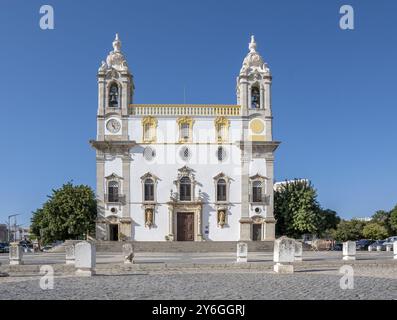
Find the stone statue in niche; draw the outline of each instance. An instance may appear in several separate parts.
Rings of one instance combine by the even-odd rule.
[[[153,225],[153,209],[146,209],[145,212],[145,226],[149,227],[150,229]]]
[[[226,223],[226,217],[225,210],[222,210],[218,211],[218,224],[222,229]]]

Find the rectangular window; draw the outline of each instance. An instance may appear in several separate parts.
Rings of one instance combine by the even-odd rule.
[[[145,184],[145,188],[144,192],[145,196],[145,201],[154,201],[154,185],[152,184]]]
[[[152,125],[148,123],[144,125],[144,140],[147,141],[151,141],[153,137],[152,130]]]
[[[217,201],[226,201],[226,185],[224,184],[218,184],[217,189]]]
[[[262,188],[260,187],[254,187],[253,190],[252,201],[255,202],[262,202]]]
[[[180,189],[180,200],[183,201],[191,201],[191,186],[186,184],[181,184]]]
[[[190,128],[188,123],[182,123],[181,126],[181,138],[186,141],[189,140],[190,134]]]

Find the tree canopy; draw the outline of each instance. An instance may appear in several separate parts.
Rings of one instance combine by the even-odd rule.
[[[286,235],[292,237],[299,237],[303,234],[308,233],[318,235],[322,235],[328,230],[335,228],[340,220],[335,211],[329,210],[323,210],[317,200],[317,193],[310,181],[294,179],[294,181],[286,182],[279,187],[275,192],[274,199],[274,211],[277,222],[276,227],[276,233],[279,235]]]
[[[94,191],[88,186],[84,185],[78,185],[74,186],[70,181],[58,189],[54,189],[43,206],[35,211],[31,220],[31,232],[39,238],[44,244],[58,240],[75,239],[81,238],[85,234],[89,233],[93,234],[95,231],[95,222],[97,210]]]

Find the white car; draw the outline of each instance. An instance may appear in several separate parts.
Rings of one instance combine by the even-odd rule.
[[[393,243],[397,241],[397,236],[394,236],[390,237],[384,240],[385,241],[383,245],[386,247],[388,245],[394,246],[393,245]]]

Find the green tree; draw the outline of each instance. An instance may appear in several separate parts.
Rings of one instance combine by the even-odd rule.
[[[373,240],[377,240],[386,238],[388,236],[388,232],[386,228],[382,225],[380,223],[372,222],[364,226],[363,231],[363,236],[366,238]]]
[[[389,235],[395,235],[397,232],[397,204],[390,212],[390,217],[389,221],[392,234]]]
[[[282,184],[280,187],[275,193],[275,217],[277,220],[276,229],[277,235],[286,235],[292,237],[298,237],[305,233],[315,234],[319,231],[321,218],[320,217],[321,210],[318,202],[317,201],[317,194],[311,183],[303,180],[296,180]]]
[[[391,212],[389,212],[382,210],[378,210],[371,218],[371,222],[376,223],[377,223],[382,226],[387,230],[388,235],[392,236],[393,230],[391,224]]]
[[[318,235],[323,236],[330,236],[334,230],[336,230],[337,226],[340,222],[341,220],[340,218],[335,211],[328,209],[324,209],[326,210],[320,210],[320,214],[319,212],[320,217],[318,231]]]
[[[339,241],[358,240],[363,238],[363,230],[366,224],[364,221],[362,221],[355,219],[353,219],[349,221],[343,220],[338,224],[336,229],[332,234],[335,240]]]
[[[94,191],[89,186],[81,185],[75,186],[70,182],[63,185],[60,189],[52,190],[52,194],[43,206],[35,211],[31,220],[31,230],[43,243],[47,243],[58,240],[75,239],[80,238],[85,234],[89,233],[93,234],[95,230],[96,208],[96,203]]]

